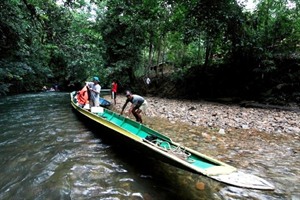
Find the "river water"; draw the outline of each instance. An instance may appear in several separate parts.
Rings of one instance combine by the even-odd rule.
[[[299,199],[299,152],[290,159],[278,163],[286,163],[277,171],[271,171],[263,178],[267,178],[280,187],[273,191],[262,191],[242,189],[228,186],[198,175],[187,172],[143,156],[136,152],[123,148],[119,145],[102,138],[101,130],[97,130],[88,126],[76,116],[70,105],[68,93],[58,92],[50,92],[46,93],[37,93],[0,97],[0,162],[1,166],[0,175],[0,199],[83,199],[138,199],[152,200],[185,199],[189,200],[200,199],[221,199]],[[162,120],[153,119],[152,126],[160,127],[162,131],[168,131],[171,126],[162,124]],[[270,166],[261,163],[256,169],[270,168]],[[295,142],[294,146],[288,148],[299,150],[299,142]],[[185,139],[191,139],[195,144],[200,142],[190,138]],[[191,126],[186,128],[191,132]],[[289,165],[298,165],[290,168]],[[276,179],[271,177],[277,175]]]

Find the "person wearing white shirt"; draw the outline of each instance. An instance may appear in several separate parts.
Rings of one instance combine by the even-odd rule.
[[[89,100],[90,108],[93,107],[99,107],[100,105],[100,95],[101,87],[99,83],[100,81],[98,77],[93,77],[93,82],[88,82],[87,85],[90,92],[90,98]]]

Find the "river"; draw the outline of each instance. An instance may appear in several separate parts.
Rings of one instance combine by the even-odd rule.
[[[73,111],[70,105],[68,93],[60,92],[50,92],[46,93],[34,93],[0,97],[0,160],[1,164],[0,199],[100,199],[138,199],[152,200],[185,199],[189,200],[206,199],[218,200],[225,199],[300,199],[299,184],[299,142],[295,142],[290,146],[283,142],[290,150],[283,151],[281,156],[269,155],[278,158],[285,157],[287,160],[273,161],[268,164],[263,163],[268,156],[255,157],[253,162],[247,161],[254,166],[254,172],[266,178],[277,186],[276,191],[262,191],[237,188],[221,184],[204,177],[184,171],[144,156],[136,152],[125,149],[118,145],[103,138],[100,130],[93,129],[86,125]],[[212,151],[219,152],[214,154],[221,160],[228,157],[219,154],[224,151],[223,147],[210,145],[206,142],[201,143],[192,133],[192,138],[188,135],[182,135],[181,142],[191,141],[197,151],[205,146]],[[163,124],[163,120],[153,119],[150,125],[160,127],[161,131],[169,132],[173,125]],[[249,168],[249,164],[240,158],[241,163],[238,167],[244,166]],[[240,160],[230,161],[222,160],[230,164],[237,164]],[[186,128],[189,132],[193,132],[194,128],[187,126]],[[247,158],[251,152],[243,152]],[[276,153],[278,151],[277,146],[273,146]],[[230,158],[234,158],[235,154],[231,153]],[[234,150],[239,153],[239,148]],[[275,168],[276,163],[280,168]]]

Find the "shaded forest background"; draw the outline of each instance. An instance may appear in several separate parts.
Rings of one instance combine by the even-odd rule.
[[[254,100],[278,104],[293,102],[300,103],[300,0],[259,0],[254,10],[244,9],[247,2],[232,0],[86,0],[0,0],[0,95],[37,91],[41,91],[43,86],[51,87],[56,83],[60,90],[68,91],[81,88],[85,81],[95,76],[100,76],[102,88],[109,88],[113,78],[119,80],[120,92],[126,89],[142,94],[149,94],[180,98],[232,98],[244,100]],[[145,81],[148,76],[151,82],[148,86]]]

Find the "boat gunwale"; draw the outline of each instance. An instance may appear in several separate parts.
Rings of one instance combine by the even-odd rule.
[[[191,149],[183,146],[178,143],[172,141],[172,139],[152,129],[134,121],[128,118],[118,115],[118,117],[122,117],[125,121],[122,123],[126,123],[126,121],[130,121],[130,123],[137,124],[141,127],[143,127],[153,132],[148,134],[152,135],[154,133],[163,138],[161,139],[167,139],[172,145],[177,146],[184,149],[189,152],[194,156],[199,158],[203,162],[209,163],[213,165],[213,170],[205,169],[195,166],[187,161],[177,157],[161,149],[157,148],[150,148],[157,152],[171,158],[177,162],[179,162],[186,167],[190,168],[194,171],[202,174],[207,176],[232,173],[230,172],[236,171],[236,168],[229,165],[206,155]],[[130,132],[122,127],[114,123],[109,120],[98,115],[90,112],[76,105],[71,97],[73,107],[91,119],[95,121],[124,135],[144,145],[145,145],[145,138],[140,137],[140,136]],[[105,113],[106,112],[111,113],[112,119],[116,113],[103,107]],[[103,121],[108,122],[110,124],[103,123]],[[121,127],[121,131],[117,130]],[[146,146],[151,147],[151,144]]]

